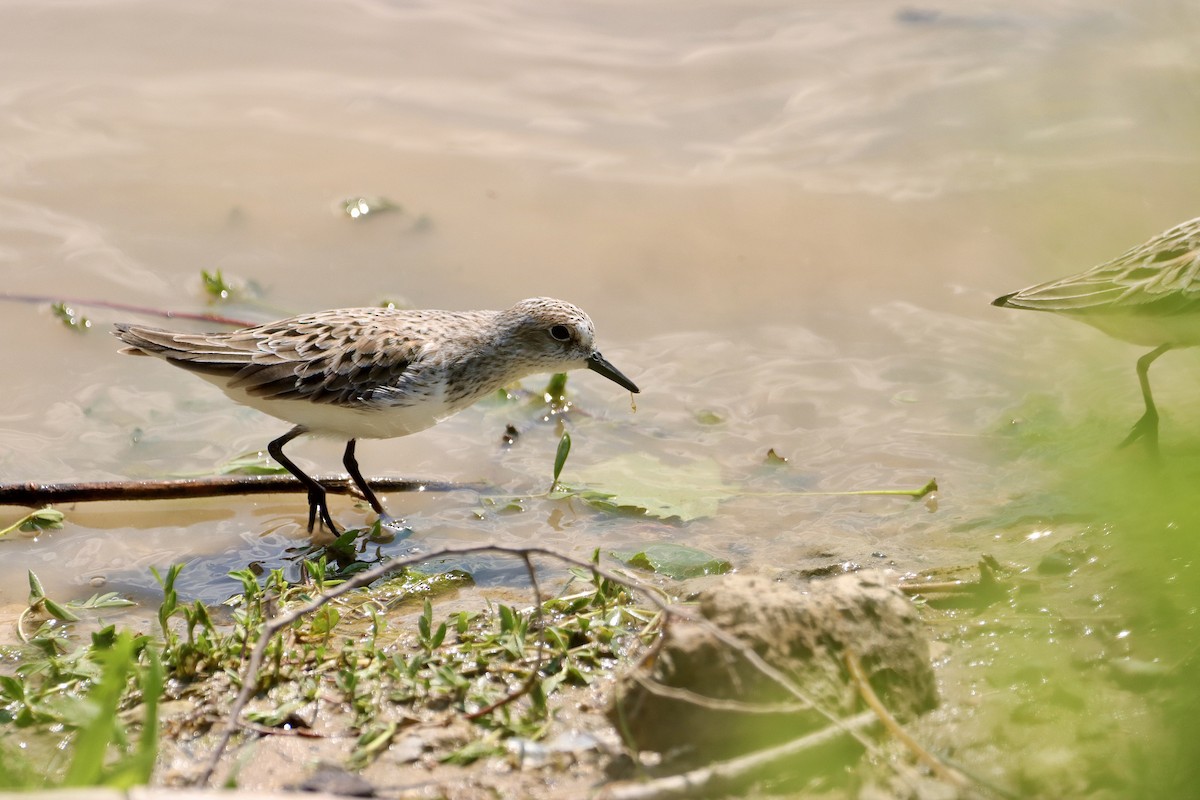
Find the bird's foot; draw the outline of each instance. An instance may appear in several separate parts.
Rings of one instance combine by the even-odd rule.
[[[328,509],[325,491],[315,492],[310,490],[309,497],[309,513],[307,529],[309,533],[313,532],[314,526],[319,518],[321,525],[335,535],[339,535],[343,532],[333,521]]]
[[[1136,422],[1125,439],[1118,445],[1118,449],[1123,448],[1140,439],[1144,442],[1145,447],[1152,458],[1157,459],[1159,455],[1158,440],[1158,414],[1149,408],[1144,415]]]
[[[385,527],[397,529],[402,529],[407,527],[405,518],[395,517],[385,511],[378,514],[379,523]]]

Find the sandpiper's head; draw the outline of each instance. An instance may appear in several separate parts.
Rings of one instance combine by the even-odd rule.
[[[632,392],[639,392],[638,387],[613,366],[597,351],[594,340],[594,326],[588,315],[576,306],[559,300],[544,297],[522,300],[501,314],[509,319],[513,327],[511,336],[518,341],[529,356],[530,364],[547,371],[565,371],[577,368],[588,368],[606,377]]]

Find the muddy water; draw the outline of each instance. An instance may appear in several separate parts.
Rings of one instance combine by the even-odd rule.
[[[0,265],[4,292],[112,300],[161,309],[206,310],[199,272],[216,269],[261,288],[260,301],[231,310],[255,318],[390,299],[421,307],[498,307],[533,294],[568,298],[592,312],[606,356],[644,388],[634,414],[624,393],[593,374],[573,377],[575,449],[564,478],[629,450],[675,465],[714,460],[730,494],[716,516],[684,524],[595,515],[585,508],[532,497],[522,513],[497,515],[473,492],[386,498],[416,531],[396,549],[482,541],[551,544],[579,554],[664,540],[707,548],[746,570],[796,571],[833,564],[887,565],[903,571],[973,563],[984,550],[1034,563],[1047,545],[1014,522],[1064,512],[1063,503],[1040,504],[1059,461],[1138,457],[1109,450],[1140,411],[1131,348],[1065,322],[990,309],[994,295],[1092,265],[1197,212],[1200,12],[1186,2],[882,3],[449,3],[205,3],[115,2],[6,3],[0,13]],[[58,323],[45,304],[3,303],[0,478],[49,481],[201,474],[283,432],[285,425],[231,405],[214,388],[159,364],[119,356],[105,328],[130,315],[82,304],[94,327],[82,336]],[[64,530],[0,542],[0,604],[23,601],[25,570],[36,570],[52,593],[89,594],[95,586],[153,599],[149,566],[188,560],[181,591],[214,602],[234,589],[224,573],[255,561],[274,567],[306,539],[300,496],[70,506]],[[558,432],[507,406],[477,407],[422,435],[359,447],[366,473],[489,483],[518,495],[546,489]],[[1195,450],[1196,354],[1174,353],[1155,366],[1167,452]],[[936,476],[942,491],[929,502],[802,493],[918,486]],[[353,195],[386,196],[402,211],[352,222],[337,205]],[[335,471],[340,445],[320,441],[296,445],[296,456],[315,471]],[[1040,447],[1013,446],[1012,428],[1030,418],[1044,426]],[[1054,424],[1083,419],[1087,433],[1054,446]],[[367,521],[347,500],[335,500],[334,516],[349,525]],[[516,447],[498,445],[508,421],[523,428]],[[790,461],[767,466],[769,448]]]

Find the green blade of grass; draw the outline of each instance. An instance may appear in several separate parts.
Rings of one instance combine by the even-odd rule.
[[[87,701],[92,707],[93,716],[79,731],[74,743],[74,755],[63,782],[64,786],[95,786],[102,782],[108,745],[115,739],[115,728],[119,703],[126,686],[126,680],[133,658],[134,647],[132,636],[123,632],[117,639],[112,648],[104,654],[104,667],[101,679],[89,694]]]

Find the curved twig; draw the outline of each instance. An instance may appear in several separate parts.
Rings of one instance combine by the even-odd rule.
[[[612,784],[602,788],[596,796],[600,800],[663,800],[716,794],[752,780],[777,763],[794,760],[796,756],[847,735],[861,735],[861,731],[879,721],[873,712],[865,711],[781,745],[683,773],[636,783]]]
[[[970,786],[970,781],[958,771],[947,765],[917,742],[890,713],[874,691],[857,655],[853,650],[846,649],[844,659],[850,676],[864,701],[888,731],[911,751],[917,759],[926,765],[941,779],[959,788]]]

